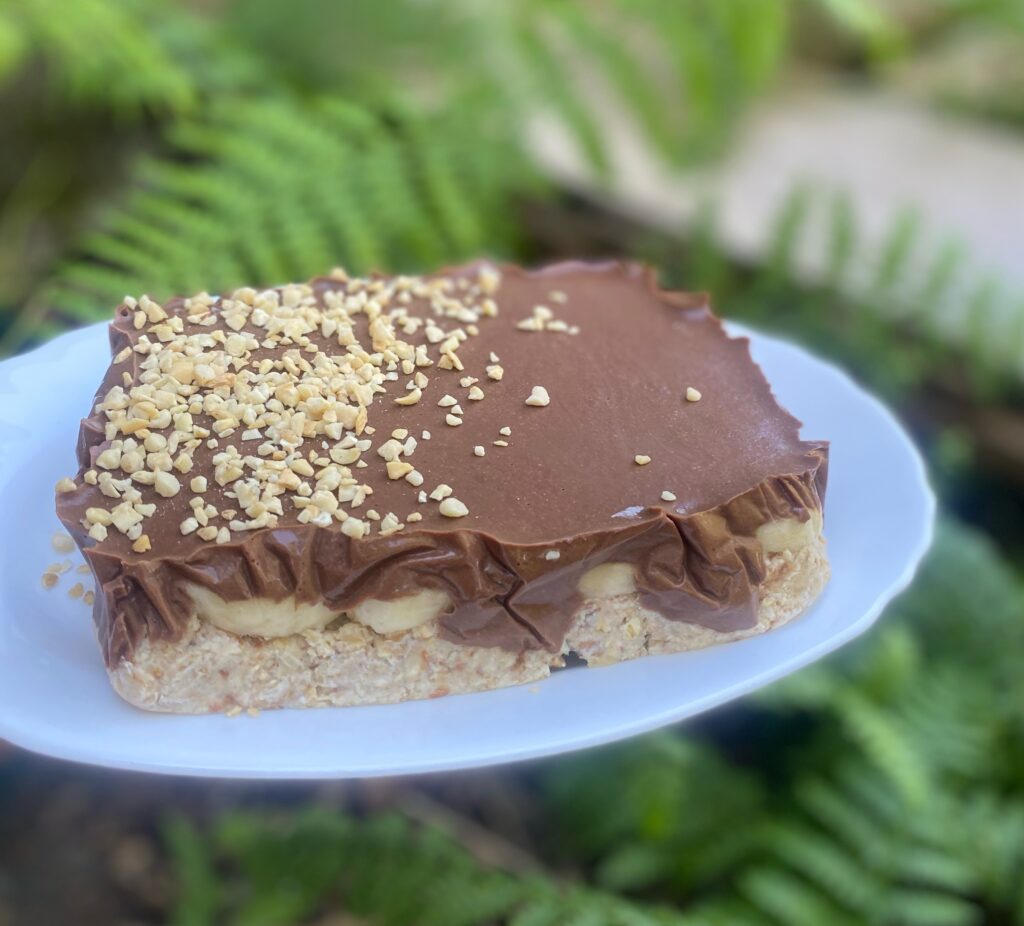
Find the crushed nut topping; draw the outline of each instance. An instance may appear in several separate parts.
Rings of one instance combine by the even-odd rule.
[[[690,402],[697,402],[701,400],[703,394],[698,390],[691,386],[692,387],[687,387],[685,395],[686,400]]]
[[[530,396],[525,401],[526,405],[538,407],[544,407],[550,404],[550,397],[544,386],[533,386]]]
[[[422,396],[422,389],[414,386],[406,395],[395,399],[395,404],[406,406],[417,404],[420,400]]]
[[[646,465],[650,463],[652,458],[648,455],[644,454],[636,454],[634,458],[635,463],[641,466]]]
[[[374,492],[355,472],[372,466],[383,467],[389,480],[405,480],[415,491],[425,480],[409,461],[418,442],[404,429],[379,442],[371,418],[378,400],[409,407],[423,401],[436,377],[427,377],[428,368],[464,372],[460,346],[481,334],[481,321],[498,315],[499,271],[484,265],[471,277],[350,278],[342,272],[332,273],[329,287],[297,284],[259,291],[246,286],[222,298],[203,293],[184,300],[179,309],[166,308],[147,296],[125,299],[121,310],[130,320],[130,343],[118,351],[115,364],[134,359],[134,375],[128,372],[97,401],[105,439],[93,452],[94,467],[82,477],[110,502],[88,508],[83,523],[93,541],[103,542],[113,530],[125,536],[136,552],[149,552],[153,532],[145,533],[146,519],[172,514],[182,535],[225,544],[237,533],[274,527],[286,512],[302,523],[326,526],[336,522],[347,536],[397,532],[405,526],[396,514],[352,516]],[[464,413],[456,398],[445,392],[436,404],[447,410],[446,424],[459,428]],[[472,402],[485,397],[475,375],[457,377]],[[76,481],[62,478],[57,493],[76,491]],[[193,494],[187,508],[177,499],[185,487]],[[501,379],[496,355],[487,375]],[[201,463],[210,476],[190,476]]]
[[[451,518],[458,518],[466,516],[470,513],[467,506],[459,500],[453,497],[449,497],[442,500],[439,506],[439,511],[443,516]]]
[[[531,332],[539,332],[548,331],[573,335],[579,334],[580,330],[579,326],[569,324],[563,320],[555,318],[553,311],[545,305],[535,305],[530,316],[517,322],[516,329]]]
[[[181,488],[180,484],[176,477],[169,473],[160,471],[155,474],[154,483],[154,488],[158,495],[166,498],[170,498],[177,495]]]
[[[674,493],[668,490],[664,490],[661,494],[661,499],[665,501],[676,501],[677,497]]]

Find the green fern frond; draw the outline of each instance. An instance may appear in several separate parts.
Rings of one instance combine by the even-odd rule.
[[[912,594],[905,595],[896,605],[897,618],[914,624],[927,659],[946,654],[964,665],[985,664],[988,682],[1003,689],[1020,677],[1018,655],[1024,645],[1024,582],[991,541],[976,531],[966,529],[947,520],[941,526]]]
[[[638,838],[645,826],[641,807],[622,800],[630,781],[650,781],[669,768],[680,782],[696,769],[694,752],[683,762],[635,745],[608,751],[599,773],[582,765],[567,775],[565,762],[548,774],[560,786],[551,792],[552,804],[568,829],[589,816],[608,818],[608,806],[615,803],[617,822],[602,842],[584,828],[577,854],[604,845],[594,875],[621,890],[663,890],[676,897],[695,923],[714,922],[724,908],[734,922],[785,923],[969,924],[978,921],[981,904],[1012,911],[1018,901],[1016,882],[1024,871],[1024,812],[1017,796],[992,794],[983,802],[972,793],[978,782],[1019,782],[1017,697],[1006,698],[1004,669],[1016,664],[1024,621],[1021,580],[976,533],[946,521],[919,582],[904,596],[876,632],[850,649],[778,686],[758,701],[757,709],[801,714],[813,727],[787,743],[789,756],[781,763],[758,758],[775,783],[767,800],[746,808],[742,830],[754,839],[700,877],[692,876],[693,862],[740,828],[722,814],[730,798],[708,789],[709,774],[699,775],[703,785],[662,810],[677,817],[660,823],[658,840]],[[705,802],[718,808],[717,836],[710,839],[689,819]],[[993,673],[974,673],[964,664],[976,661],[993,667]],[[992,826],[996,806],[1004,811],[1007,822]],[[754,711],[745,722],[756,726],[763,716]],[[996,665],[994,651],[1005,651]]]
[[[335,812],[311,809],[297,815],[230,813],[221,819],[213,836],[216,856],[197,850],[195,830],[179,824],[168,831],[168,842],[183,891],[175,922],[199,926],[224,922],[244,926],[299,923],[329,902],[381,926],[483,926],[492,922],[594,926],[683,926],[680,916],[672,911],[639,905],[582,885],[564,885],[542,875],[519,876],[484,866],[439,830],[417,828],[399,816],[388,814],[363,821]],[[202,885],[204,905],[192,894]],[[215,897],[209,898],[205,885],[215,885]]]
[[[869,291],[876,294],[876,298],[882,298],[901,287],[915,248],[920,243],[922,223],[919,212],[912,208],[905,208],[898,213],[882,240],[874,274],[874,279]]]
[[[606,751],[603,777],[593,776],[586,758],[567,758],[544,779],[547,794],[560,823],[565,845],[579,857],[596,861],[595,877],[600,885],[619,890],[637,890],[660,878],[669,877],[681,888],[712,880],[752,848],[753,834],[747,831],[764,798],[748,777],[704,747],[666,735],[647,737],[639,744]],[[707,851],[681,865],[677,858],[679,846],[693,842],[707,842]]]
[[[940,893],[918,890],[906,890],[893,893],[888,899],[890,920],[909,926],[973,926],[980,921],[982,911],[975,905],[964,899]]]
[[[103,317],[125,292],[148,291],[160,297],[207,288],[217,291],[246,283],[267,284],[307,278],[341,263],[357,271],[430,267],[444,254],[450,259],[508,249],[507,195],[534,182],[504,139],[490,139],[435,120],[429,124],[410,116],[383,118],[333,98],[302,104],[284,98],[218,107],[207,119],[183,124],[170,134],[177,153],[175,159],[148,159],[139,166],[137,187],[106,220],[105,229],[84,238],[77,256],[61,268],[39,298],[61,314],[84,319]],[[474,145],[476,158],[503,165],[491,174],[467,172],[455,149]]]
[[[793,794],[796,805],[801,808],[824,829],[830,833],[864,864],[873,864],[881,853],[883,846],[873,821],[862,813],[861,808],[849,800],[843,791],[833,782],[817,777],[799,780],[794,786]]]
[[[196,104],[199,89],[186,64],[177,58],[171,38],[188,18],[166,5],[144,0],[76,0],[75,4],[60,0],[23,0],[4,12],[2,30],[6,36],[5,43],[20,50],[15,60],[22,65],[29,56],[41,56],[52,91],[72,104],[100,104],[128,114],[140,110],[184,112]]]
[[[996,281],[969,265],[963,247],[953,240],[927,244],[921,221],[915,210],[903,210],[873,251],[859,239],[854,211],[847,197],[823,197],[808,184],[798,184],[790,191],[777,212],[761,264],[755,268],[734,268],[726,261],[716,239],[713,206],[707,208],[681,262],[673,257],[666,260],[666,277],[674,286],[714,289],[718,306],[727,314],[764,327],[798,335],[803,341],[853,366],[885,391],[902,394],[929,381],[947,381],[954,370],[982,401],[1021,391],[1024,374],[1024,307]],[[824,235],[817,229],[825,221]]]
[[[823,277],[823,284],[828,291],[844,291],[847,286],[851,267],[857,255],[857,231],[853,205],[849,195],[838,194],[833,196],[829,204],[828,239],[828,249],[826,261],[826,271]]]
[[[846,909],[853,911],[866,911],[874,905],[883,886],[879,878],[864,864],[865,860],[839,841],[833,835],[801,822],[775,823],[765,830],[765,838],[773,858],[801,876]]]
[[[903,727],[919,752],[926,754],[929,765],[945,774],[960,775],[969,778],[988,765],[991,756],[996,755],[1000,736],[999,721],[987,711],[988,691],[960,666],[947,664],[934,666],[928,673],[919,673],[898,699],[892,702],[894,711],[901,718]]]
[[[993,909],[1006,912],[1008,922],[1016,912],[1018,923],[1024,909],[1021,905],[1024,895],[1021,887],[1024,883],[1024,804],[1019,797],[1009,800],[1004,793],[996,793],[981,786],[961,805],[957,825],[961,840],[963,857],[972,867],[987,903]]]
[[[857,759],[842,765],[831,783],[813,780],[797,787],[798,806],[807,818],[802,824],[788,816],[769,829],[765,849],[769,858],[788,873],[781,883],[809,885],[856,922],[929,924],[928,915],[940,916],[943,922],[970,923],[976,918],[977,908],[968,898],[979,888],[976,870],[964,861],[959,834],[919,820],[954,811],[946,796],[933,796],[926,812],[887,787],[884,777]]]
[[[582,0],[554,4],[543,0],[528,0],[519,4],[464,7],[461,18],[468,32],[459,46],[465,54],[482,51],[479,72],[487,75],[497,103],[528,118],[540,110],[555,114],[593,166],[600,171],[607,167],[607,148],[601,121],[601,95],[609,95],[623,104],[648,142],[668,162],[678,164],[718,151],[726,132],[746,103],[778,71],[786,41],[789,4],[760,0],[723,4],[707,0],[682,4],[666,0],[614,0],[597,8]]]
[[[176,872],[179,883],[179,901],[174,911],[171,926],[191,926],[198,923],[216,922],[220,907],[220,893],[219,882],[213,867],[209,843],[189,821],[178,815],[165,821],[161,829],[164,841],[176,863]]]
[[[782,868],[766,867],[752,869],[741,878],[740,890],[755,908],[769,915],[771,922],[786,926],[820,926],[823,922],[838,926],[855,926],[859,921],[838,907],[825,895],[809,884]]]
[[[904,38],[897,22],[885,9],[884,5],[870,0],[821,0],[820,4],[845,30],[861,37],[866,43],[869,50],[877,56],[885,56],[893,54],[901,48]]]
[[[54,320],[43,311],[53,302],[69,321],[96,317],[127,289],[159,292],[281,280],[317,272],[329,263],[414,269],[457,259],[475,251],[509,251],[517,239],[516,223],[508,220],[508,204],[527,189],[539,188],[521,142],[542,112],[554,116],[597,165],[607,164],[608,142],[599,85],[624,102],[653,147],[674,164],[716,151],[736,116],[779,67],[788,36],[791,1],[745,0],[735,3],[614,0],[597,10],[584,0],[554,4],[541,0],[502,6],[439,1],[426,14],[418,0],[397,0],[384,11],[367,0],[342,5],[303,0],[295,18],[316,24],[316,49],[344,47],[352,34],[364,35],[369,45],[337,67],[296,46],[293,31],[282,41],[280,4],[269,0],[233,5],[219,17],[157,0],[28,0],[0,18],[0,47],[10,49],[9,76],[42,59],[45,83],[66,110],[87,104],[119,114],[156,114],[135,130],[150,132],[151,159],[143,160],[118,199],[69,249],[33,265],[13,287],[18,303],[31,296],[9,343]],[[67,183],[71,166],[60,160],[52,183]],[[425,115],[422,88],[429,87],[430,111]]]
[[[931,768],[922,750],[928,744],[910,735],[901,712],[892,710],[892,703],[872,696],[870,689],[865,689],[862,682],[849,681],[845,684],[834,683],[824,704],[819,702],[818,706],[835,716],[845,734],[870,759],[892,788],[897,789],[909,806],[923,806],[931,796],[932,781]],[[899,695],[893,702],[899,703]]]
[[[11,74],[16,73],[28,56],[30,47],[29,37],[23,25],[15,15],[14,11],[9,9],[0,9],[0,81],[7,79]]]

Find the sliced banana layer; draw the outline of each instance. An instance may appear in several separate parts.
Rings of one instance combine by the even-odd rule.
[[[187,590],[195,605],[198,617],[211,623],[220,629],[238,635],[258,636],[270,639],[283,637],[313,629],[322,629],[341,615],[322,603],[307,604],[298,602],[292,597],[279,601],[262,598],[228,602],[205,587],[189,583]]]
[[[198,617],[225,631],[238,635],[257,636],[269,639],[280,638],[310,630],[323,629],[343,615],[322,603],[300,604],[292,597],[276,602],[263,597],[230,603],[203,586],[189,584],[187,590],[195,606]],[[406,631],[435,619],[450,605],[450,599],[445,591],[426,589],[420,592],[389,601],[372,599],[359,603],[347,617],[383,635]]]
[[[806,547],[818,537],[822,529],[822,517],[820,512],[813,511],[807,521],[800,521],[794,518],[777,520],[766,523],[756,530],[756,537],[765,553],[778,553],[787,550],[796,552]]]
[[[405,631],[424,624],[440,615],[451,604],[447,592],[435,589],[425,589],[417,593],[392,600],[369,599],[356,606],[351,615],[353,619],[367,626],[382,635]]]
[[[590,570],[583,574],[578,583],[578,588],[582,596],[587,599],[601,599],[634,593],[636,589],[636,571],[634,565],[627,563],[605,563]]]

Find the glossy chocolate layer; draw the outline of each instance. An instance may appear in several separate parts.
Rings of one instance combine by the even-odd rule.
[[[99,544],[88,537],[81,521],[87,508],[111,503],[81,477],[105,447],[102,413],[83,420],[76,491],[58,496],[58,514],[84,550],[97,578],[95,617],[107,661],[116,664],[144,636],[179,639],[193,610],[183,583],[199,583],[229,601],[260,597],[325,602],[340,614],[367,598],[394,599],[426,587],[445,589],[453,607],[439,619],[447,639],[471,644],[559,651],[578,599],[577,584],[582,573],[604,562],[633,563],[642,602],[666,616],[727,631],[753,626],[765,561],[754,532],[770,519],[806,519],[822,507],[827,467],[827,445],[799,439],[799,422],[779,407],[744,338],[728,338],[703,296],[661,292],[648,269],[636,265],[566,263],[535,271],[502,267],[497,317],[480,319],[478,333],[458,349],[464,371],[431,369],[419,404],[395,405],[407,376],[376,398],[370,411],[375,449],[398,427],[418,438],[427,430],[412,459],[427,491],[444,482],[470,511],[457,520],[441,516],[436,502],[418,503],[418,488],[387,476],[375,451],[364,455],[371,465],[354,472],[374,488],[364,509],[423,516],[396,533],[350,539],[336,522],[326,527],[300,523],[287,498],[276,527],[233,533],[229,543],[216,544],[179,532],[193,494],[186,490],[167,500],[142,485],[144,499],[160,505],[145,527],[153,548],[141,554],[116,530]],[[541,304],[579,333],[525,331],[516,326]],[[138,339],[130,307],[121,306],[110,331],[114,355]],[[212,477],[212,450],[201,447],[192,473],[210,476],[207,498],[220,509],[233,506]],[[127,372],[137,377],[137,354],[111,366],[98,399]],[[437,400],[449,393],[464,409],[462,426],[450,427]],[[477,376],[486,398],[471,402],[460,379]],[[545,386],[551,403],[541,408],[524,404],[534,386]],[[313,282],[317,297],[344,284],[324,277]],[[498,383],[484,373],[496,353],[505,374]],[[472,278],[479,264],[445,273]],[[183,313],[178,299],[164,306],[173,316]],[[338,350],[329,337],[319,337],[321,350]],[[700,401],[685,400],[688,386],[700,390]],[[242,446],[240,431],[220,443]],[[430,312],[414,300],[409,311]],[[440,318],[446,331],[459,323]]]

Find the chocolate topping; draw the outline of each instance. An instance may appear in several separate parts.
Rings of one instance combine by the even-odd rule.
[[[219,438],[217,448],[198,442],[189,472],[171,471],[183,488],[169,497],[137,479],[142,505],[157,506],[141,523],[150,548],[112,526],[100,542],[87,534],[86,511],[120,503],[83,478],[110,445],[109,414],[98,407],[113,387],[142,381],[140,337],[156,342],[151,322],[136,328],[138,307],[122,304],[110,328],[114,362],[97,395],[97,410],[82,422],[76,490],[58,495],[58,514],[80,544],[97,577],[95,616],[107,661],[114,665],[144,637],[180,639],[194,610],[184,582],[206,586],[228,601],[260,597],[325,602],[341,614],[368,598],[391,600],[425,588],[444,589],[453,606],[439,618],[444,637],[460,643],[558,651],[580,598],[576,587],[583,573],[604,562],[632,563],[642,603],[669,618],[731,631],[753,625],[765,560],[754,532],[771,519],[806,519],[823,506],[828,446],[799,439],[799,422],[778,406],[761,371],[750,359],[747,339],[727,337],[704,296],[661,292],[649,270],[636,265],[564,263],[533,272],[504,266],[493,300],[499,312],[470,322],[434,314],[429,297],[412,295],[402,306],[431,324],[400,336],[413,345],[427,345],[435,364],[421,369],[429,381],[413,405],[393,401],[413,391],[412,376],[399,370],[367,408],[372,444],[350,474],[373,489],[359,509],[341,506],[352,517],[393,512],[403,529],[381,533],[379,521],[365,537],[350,537],[337,517],[302,523],[301,495],[281,495],[281,511],[260,528],[235,529],[217,543],[180,527],[193,513],[191,479],[206,477],[205,505],[241,512],[235,481],[218,484],[214,457],[231,446],[254,459],[263,436],[250,434],[244,422]],[[194,324],[185,299],[161,307],[187,334],[216,331],[256,335],[240,363],[278,362],[296,343],[270,344],[248,315],[239,328],[224,327],[225,301],[214,303],[215,326]],[[420,442],[407,460],[422,477],[422,486],[389,476],[377,451],[399,428]],[[425,278],[451,281],[449,291],[476,305],[488,296],[477,285],[481,263]],[[474,330],[456,347],[460,369],[441,369],[429,328]],[[298,454],[318,469],[343,440],[319,435],[302,439]],[[356,293],[360,284],[329,276],[315,280],[307,294],[321,308],[328,293]],[[442,483],[450,486],[469,514],[446,518],[435,500],[417,501]],[[346,354],[333,329],[317,328],[307,336],[325,357]],[[354,337],[372,351],[368,315],[355,314]],[[526,404],[536,385],[547,391],[549,404]],[[206,407],[193,421],[211,430]],[[217,516],[209,524],[225,528],[230,518]],[[143,433],[169,434],[173,430],[152,427]],[[437,403],[449,394],[457,405]]]

